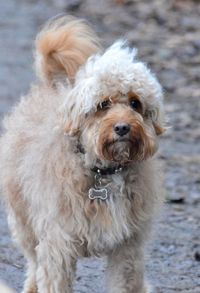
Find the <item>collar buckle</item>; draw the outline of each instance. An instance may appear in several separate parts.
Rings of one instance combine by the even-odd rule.
[[[101,176],[112,175],[117,174],[123,171],[125,167],[124,167],[120,165],[116,167],[112,167],[102,168],[102,169],[96,166],[95,166],[90,170],[93,171],[95,173],[97,173],[95,174]]]

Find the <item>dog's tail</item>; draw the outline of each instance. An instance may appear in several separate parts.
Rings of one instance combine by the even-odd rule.
[[[90,56],[100,50],[100,46],[99,41],[96,35],[84,20],[78,20],[68,16],[62,16],[49,21],[38,35],[36,39],[36,62],[35,60],[37,74],[42,80],[51,84],[52,84],[61,77],[67,77],[69,81],[73,83],[76,73],[80,66],[84,64],[88,58]]]

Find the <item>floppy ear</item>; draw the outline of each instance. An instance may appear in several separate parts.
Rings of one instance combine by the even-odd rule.
[[[64,16],[52,20],[46,24],[46,25],[36,38],[36,60],[35,60],[37,75],[44,81],[50,84],[54,84],[55,81],[60,79],[67,78],[72,84],[74,80],[76,73],[80,66],[85,63],[89,56],[96,53],[100,48],[97,36],[83,20],[78,20]]]
[[[152,121],[152,122],[156,135],[160,135],[164,133],[166,130],[164,124],[164,113],[163,108],[161,105],[159,108],[151,109],[153,110],[148,110],[147,114],[148,116]]]
[[[75,136],[79,134],[80,130],[80,118],[77,122],[76,120],[76,124],[75,126],[74,121],[69,120],[65,122],[64,126],[64,130],[65,134],[68,134],[70,136]]]
[[[62,99],[65,101],[61,109],[64,120],[64,126],[65,132],[71,135],[75,135],[82,129],[89,114],[96,110],[97,105],[99,97],[99,88],[95,86],[96,84],[96,79],[93,75],[89,75],[89,77],[82,76],[82,70],[80,70],[77,77],[74,85],[70,89],[66,95],[65,85],[60,85],[59,88],[61,91]],[[92,59],[91,58],[89,66],[91,66]],[[83,69],[85,75],[85,66]]]
[[[78,92],[74,88],[69,94],[67,98],[67,99],[63,105],[61,110],[63,119],[64,131],[67,134],[71,136],[75,136],[79,134],[80,130],[80,129],[83,125],[84,124],[86,115],[83,110],[84,109],[83,102],[79,99]]]
[[[68,105],[64,104],[61,110],[62,111],[63,121],[64,133],[70,136],[75,136],[79,134],[81,124],[83,121],[83,114],[81,114],[77,115],[77,106],[75,102],[75,100],[73,104],[70,100]]]
[[[158,124],[154,122],[153,124],[156,134],[159,135],[163,134],[166,130],[165,128]]]

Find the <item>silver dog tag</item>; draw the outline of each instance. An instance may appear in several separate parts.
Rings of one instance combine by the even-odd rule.
[[[108,197],[108,192],[106,188],[100,188],[98,189],[94,188],[90,188],[89,191],[89,198],[92,200],[97,199],[106,200]]]

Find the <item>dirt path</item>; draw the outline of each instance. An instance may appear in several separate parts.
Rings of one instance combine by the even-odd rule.
[[[160,80],[165,90],[166,110],[171,127],[162,139],[161,144],[160,158],[163,162],[166,176],[165,184],[167,201],[161,214],[161,218],[157,224],[155,239],[148,251],[149,258],[147,268],[148,275],[155,287],[155,293],[171,293],[175,292],[190,293],[200,293],[200,170],[200,37],[200,1],[161,0],[143,1],[128,1],[124,6],[116,5],[114,0],[60,0],[38,1],[8,0],[0,3],[0,116],[1,117],[14,105],[22,93],[26,93],[30,82],[34,80],[34,75],[32,71],[32,61],[33,39],[40,25],[50,17],[58,13],[63,12],[87,18],[93,25],[107,45],[117,38],[126,36],[132,45],[139,49],[138,55],[151,66]],[[10,239],[3,207],[0,207],[0,278],[19,292],[22,287],[25,267],[23,258],[13,245]],[[97,259],[79,261],[75,292],[86,293],[103,293],[103,262]]]

